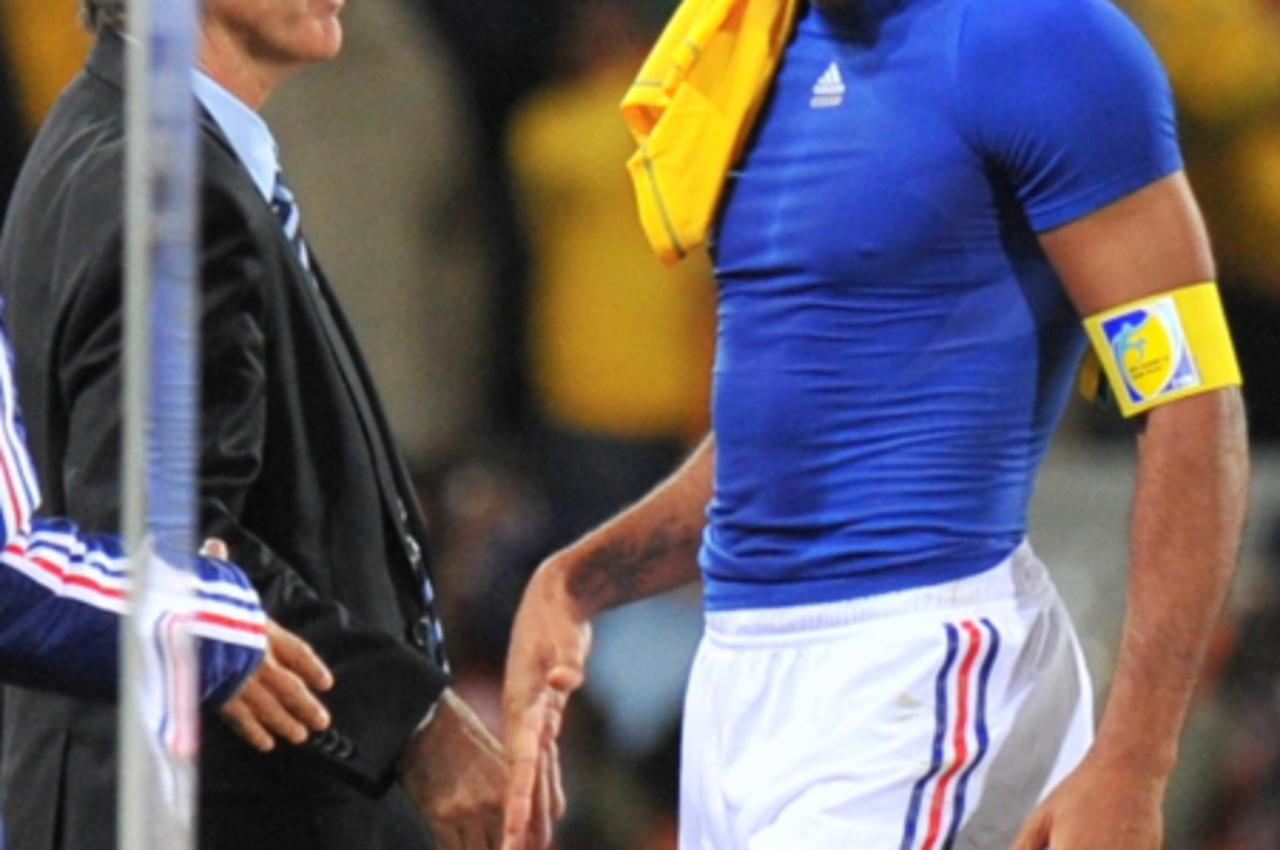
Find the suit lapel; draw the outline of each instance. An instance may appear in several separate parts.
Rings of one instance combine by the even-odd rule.
[[[305,270],[289,245],[288,251],[292,263],[296,283],[305,290],[304,297],[314,318],[323,331],[330,353],[342,376],[355,407],[374,465],[374,469],[385,508],[403,544],[414,575],[420,584],[428,578],[419,543],[410,530],[408,514],[395,473],[394,461],[389,450],[389,437],[384,433],[369,393],[367,379],[356,361],[353,335],[344,322],[331,289],[314,255],[309,253],[311,271]],[[280,235],[283,244],[289,244],[281,228]]]

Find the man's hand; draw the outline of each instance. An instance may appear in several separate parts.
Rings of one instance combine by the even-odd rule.
[[[1150,773],[1093,761],[1089,757],[1032,813],[1011,850],[1159,850],[1162,846],[1162,805],[1166,781]]]
[[[526,589],[514,624],[504,683],[505,733],[512,768],[506,791],[502,850],[542,850],[550,844],[553,823],[564,813],[565,799],[560,774],[557,739],[570,694],[582,685],[591,639],[590,624],[568,595],[561,571],[553,560],[540,567]]]
[[[266,627],[268,643],[263,662],[234,697],[223,706],[220,712],[224,720],[251,745],[263,752],[274,750],[276,734],[298,745],[304,743],[311,731],[322,731],[329,726],[330,716],[312,691],[328,691],[333,685],[332,673],[306,642],[269,619]],[[199,552],[202,556],[228,561],[229,555],[225,542],[216,538],[207,539]]]
[[[263,752],[269,752],[275,748],[275,736],[280,736],[297,745],[304,743],[311,731],[322,731],[330,725],[330,715],[312,691],[328,691],[333,685],[332,674],[307,643],[273,621],[267,621],[268,645],[264,661],[235,696],[223,706],[220,712],[224,720],[251,745]]]
[[[419,808],[441,850],[491,850],[499,844],[502,820],[502,794],[506,780],[506,769],[501,746],[474,712],[451,690],[446,690],[439,700],[434,716],[410,738],[400,764],[400,781],[406,792]]]

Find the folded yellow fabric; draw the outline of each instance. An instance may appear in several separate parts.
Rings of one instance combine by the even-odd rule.
[[[666,264],[674,263],[705,242],[718,206],[728,171],[738,157],[764,101],[792,28],[799,0],[684,0],[660,37],[623,100],[621,111],[639,147],[627,164],[636,192],[642,226],[655,252]]]

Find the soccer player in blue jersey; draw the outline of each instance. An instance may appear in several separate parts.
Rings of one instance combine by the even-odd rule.
[[[1161,804],[1206,643],[1234,569],[1244,511],[1247,462],[1238,380],[1207,381],[1213,357],[1192,325],[1213,312],[1183,300],[1212,289],[1215,270],[1203,224],[1181,167],[1170,88],[1141,33],[1107,0],[864,0],[802,6],[752,136],[724,184],[712,246],[720,291],[712,433],[681,469],[638,504],[539,567],[516,620],[505,686],[512,769],[505,850],[517,850],[527,822],[545,837],[563,805],[554,740],[568,695],[581,684],[594,614],[702,577],[707,628],[688,685],[682,764],[682,850],[1005,850],[1156,850],[1161,844]],[[1095,737],[1089,684],[1070,620],[1026,538],[1026,509],[1037,471],[1087,345],[1082,320],[1109,341],[1099,349],[1122,406],[1140,412],[1129,607],[1110,696]]]

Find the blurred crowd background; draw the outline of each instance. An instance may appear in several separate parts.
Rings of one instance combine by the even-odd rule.
[[[501,670],[510,620],[524,582],[541,558],[638,496],[675,465],[707,425],[707,392],[714,333],[714,287],[705,261],[666,271],[650,255],[636,223],[623,163],[631,147],[615,105],[674,0],[352,0],[345,14],[348,41],[342,58],[288,82],[267,109],[310,234],[356,326],[433,523],[435,561],[459,688],[498,727]],[[1245,372],[1256,461],[1255,494],[1243,568],[1188,731],[1183,762],[1169,801],[1170,850],[1274,850],[1280,846],[1280,383],[1280,4],[1274,0],[1124,0],[1163,55],[1178,95],[1187,165],[1214,235],[1224,291]],[[602,618],[586,691],[572,706],[564,751],[572,808],[558,838],[558,850],[664,850],[674,848],[679,710],[685,673],[701,628],[697,588]],[[1032,542],[1050,565],[1078,621],[1101,692],[1105,690],[1125,595],[1125,527],[1134,460],[1130,429],[1081,403],[1070,411],[1035,496]],[[0,196],[5,196],[31,134],[60,88],[78,71],[90,38],[77,27],[73,0],[0,0]]]

